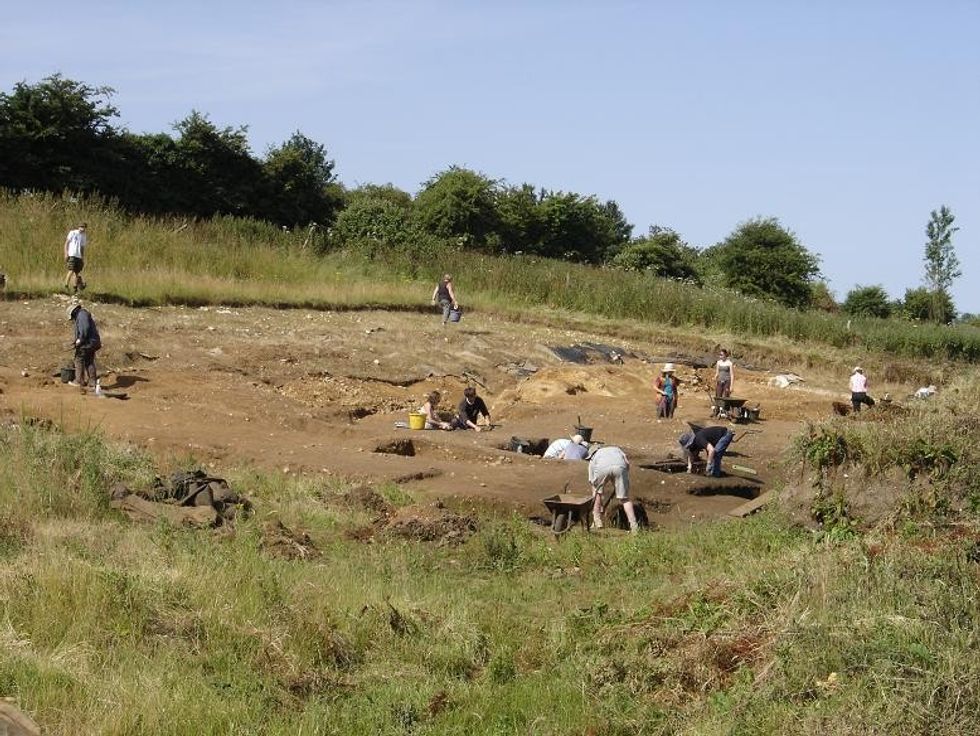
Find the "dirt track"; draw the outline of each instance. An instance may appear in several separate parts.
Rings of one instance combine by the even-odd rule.
[[[101,399],[61,384],[53,375],[69,358],[70,324],[64,319],[63,300],[0,303],[0,406],[6,414],[47,416],[70,427],[99,426],[109,435],[150,449],[165,464],[186,460],[189,455],[220,470],[224,464],[248,464],[289,473],[314,473],[403,484],[417,495],[481,497],[544,513],[539,499],[568,487],[570,492],[587,490],[586,464],[543,460],[502,450],[512,435],[533,438],[567,436],[580,415],[599,441],[622,446],[632,460],[634,496],[647,500],[653,520],[666,525],[724,514],[744,501],[754,483],[731,478],[714,482],[682,474],[670,475],[640,467],[677,450],[676,439],[689,422],[710,423],[708,393],[694,385],[694,369],[678,365],[683,385],[676,419],[657,422],[651,385],[661,365],[651,359],[673,353],[670,345],[626,344],[597,335],[503,322],[471,313],[458,325],[442,328],[437,317],[372,311],[335,313],[262,309],[186,308],[133,309],[99,304],[91,306],[106,345],[98,360],[105,388],[129,392],[128,401]],[[758,469],[763,485],[774,480],[774,463],[803,419],[827,415],[830,401],[847,395],[808,383],[805,389],[769,388],[770,373],[736,368],[736,394],[762,406],[761,433],[747,435],[732,447],[731,460]],[[476,380],[498,426],[492,432],[414,432],[393,427],[434,388],[443,391],[445,410],[454,407],[464,387]],[[620,364],[592,351],[586,364],[562,362],[551,349],[585,342],[606,343],[626,352]],[[398,438],[412,439],[415,457],[373,452],[379,444]]]

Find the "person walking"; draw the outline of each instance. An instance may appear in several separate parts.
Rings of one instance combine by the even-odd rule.
[[[657,418],[672,418],[678,402],[678,391],[679,381],[674,374],[675,370],[673,363],[666,363],[655,383],[655,390],[658,395],[657,410]]]
[[[64,248],[64,254],[67,271],[65,282],[65,288],[70,292],[78,293],[85,288],[85,283],[81,276],[84,265],[84,255],[87,244],[87,224],[83,221],[76,228],[69,231],[66,237]]]
[[[97,372],[95,362],[95,354],[102,346],[100,336],[95,322],[90,312],[82,306],[80,302],[74,301],[67,308],[68,319],[74,322],[74,356],[75,378],[67,385],[76,386],[97,385]]]
[[[720,426],[710,426],[698,430],[694,432],[690,431],[683,433],[678,440],[687,461],[687,473],[693,473],[693,461],[698,458],[702,450],[707,450],[707,459],[705,474],[714,477],[721,477],[721,462],[734,436],[732,431],[728,427]]]
[[[716,390],[715,397],[730,397],[734,386],[734,369],[733,362],[727,349],[721,349],[719,352],[719,357],[716,363],[715,378]]]
[[[447,273],[442,278],[435,288],[431,297],[432,304],[439,304],[442,309],[442,323],[444,327],[450,319],[450,310],[458,310],[459,306],[453,285],[452,276]]]
[[[631,533],[637,533],[639,528],[633,504],[629,497],[629,461],[622,449],[615,446],[605,446],[594,450],[589,458],[588,477],[594,493],[593,514],[594,525],[598,528],[603,528],[602,513],[605,506],[602,499],[605,485],[612,482],[616,497],[620,500],[629,524]]]
[[[457,414],[453,422],[453,427],[457,429],[473,429],[478,432],[492,427],[491,417],[488,409],[483,399],[477,395],[476,389],[468,386],[464,391],[464,397],[458,407]],[[486,419],[486,423],[483,427],[477,423],[481,414]]]
[[[861,366],[856,366],[853,371],[849,381],[849,386],[851,393],[851,399],[852,407],[854,412],[860,412],[862,403],[866,405],[870,408],[875,404],[874,400],[867,394],[868,384],[868,380]]]

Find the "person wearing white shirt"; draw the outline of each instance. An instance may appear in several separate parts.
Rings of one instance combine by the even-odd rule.
[[[80,274],[84,266],[84,252],[87,245],[87,224],[83,222],[69,232],[65,240],[64,253],[66,266],[68,270],[65,281],[65,289],[77,293],[86,287]]]
[[[851,393],[851,401],[854,412],[859,412],[863,403],[870,407],[874,406],[874,400],[867,395],[868,380],[861,366],[856,366],[854,369],[850,378],[849,385]]]

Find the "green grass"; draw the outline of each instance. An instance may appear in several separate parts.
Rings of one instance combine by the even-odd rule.
[[[968,733],[980,703],[980,615],[968,537],[944,533],[855,538],[830,546],[773,514],[635,537],[571,533],[559,543],[522,519],[477,512],[480,531],[460,548],[381,538],[370,544],[354,541],[346,533],[367,523],[371,514],[344,501],[345,488],[313,478],[287,478],[231,468],[227,475],[256,502],[256,514],[229,534],[135,525],[116,516],[102,500],[110,482],[145,483],[157,470],[144,454],[89,434],[67,435],[54,428],[23,423],[0,430],[0,691],[15,698],[49,733],[162,734],[653,734]],[[262,523],[270,516],[310,533],[322,555],[292,562],[270,557],[260,547]]]
[[[171,303],[300,306],[319,308],[426,308],[433,284],[443,271],[454,272],[464,305],[534,319],[537,312],[641,321],[652,329],[693,328],[715,334],[737,335],[740,339],[780,337],[785,340],[839,348],[851,353],[962,361],[980,361],[980,329],[966,326],[948,327],[910,323],[897,320],[847,319],[819,312],[799,312],[720,290],[702,289],[649,276],[528,257],[486,257],[449,248],[402,251],[353,244],[324,251],[307,242],[306,232],[283,232],[266,223],[223,217],[207,221],[157,220],[130,216],[98,200],[77,201],[48,195],[18,196],[0,195],[0,267],[9,275],[11,292],[26,295],[50,294],[64,278],[62,251],[66,230],[82,219],[89,221],[91,242],[87,268],[92,298],[121,300],[135,305]]]

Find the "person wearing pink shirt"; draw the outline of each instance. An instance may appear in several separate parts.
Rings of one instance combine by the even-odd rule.
[[[874,406],[874,401],[871,397],[867,395],[868,380],[861,366],[855,366],[849,382],[851,394],[851,401],[854,412],[859,412],[863,403],[869,407]]]

